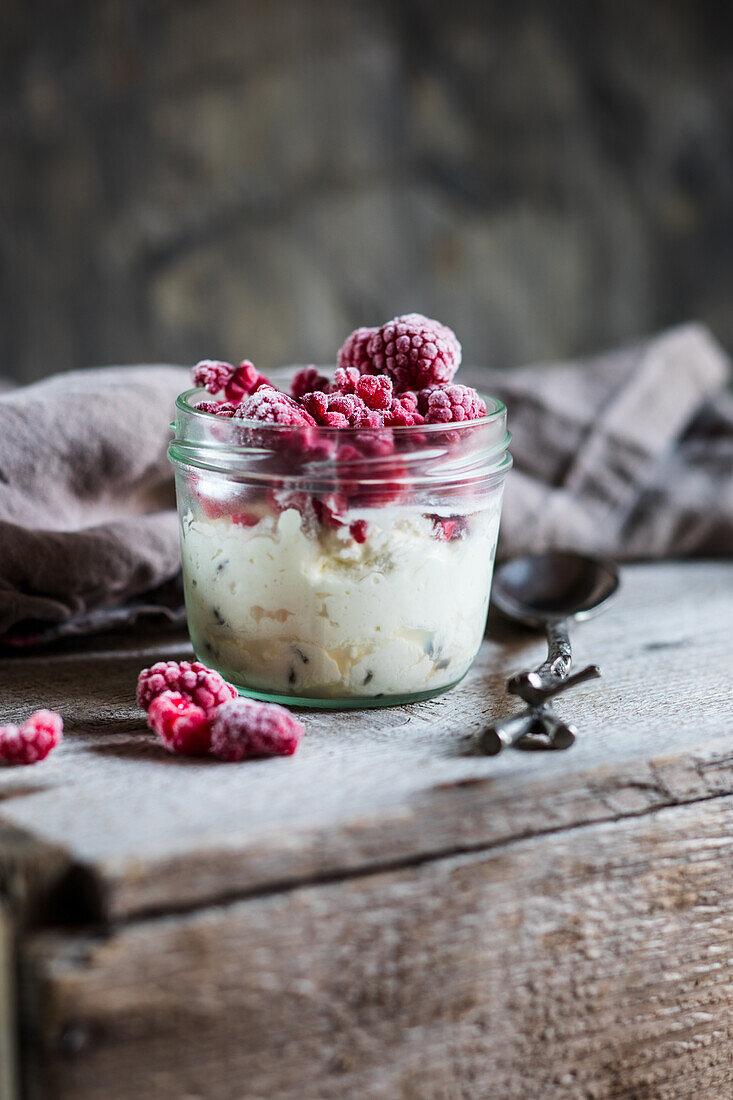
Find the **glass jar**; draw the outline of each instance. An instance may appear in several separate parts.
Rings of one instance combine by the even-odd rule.
[[[499,526],[504,478],[511,466],[504,404],[486,397],[487,416],[472,422],[368,430],[286,426],[221,417],[195,409],[205,391],[192,389],[178,397],[169,455],[175,467],[186,607],[190,634],[198,659],[217,670],[243,694],[264,700],[327,708],[381,706],[425,699],[449,690],[466,674],[476,655],[484,633]]]

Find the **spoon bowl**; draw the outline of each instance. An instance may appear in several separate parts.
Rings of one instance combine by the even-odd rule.
[[[550,622],[572,619],[580,621],[598,613],[616,593],[619,585],[618,570],[611,560],[583,555],[570,551],[549,551],[541,553],[525,555],[508,560],[497,568],[493,583],[492,598],[498,609],[509,618],[532,627],[541,627]]]
[[[571,674],[572,654],[568,630],[568,622],[586,619],[599,612],[615,594],[619,586],[618,569],[612,561],[568,551],[548,551],[518,557],[505,562],[496,570],[492,594],[493,602],[506,617],[528,626],[545,629],[548,645],[548,657],[536,670],[517,673],[507,682],[507,691],[523,700],[528,706],[524,712],[486,729],[482,736],[482,747],[487,754],[494,755],[510,744],[525,748],[568,748],[575,742],[576,730],[556,717],[549,702],[553,697],[576,685],[600,676],[599,666],[593,665]]]

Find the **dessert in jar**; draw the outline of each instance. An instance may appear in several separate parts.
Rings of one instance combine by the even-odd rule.
[[[246,360],[238,366],[204,360],[192,372],[197,387],[179,396],[170,455],[175,467],[186,605],[190,633],[197,657],[249,696],[314,706],[362,706],[409,702],[439,694],[459,682],[473,662],[484,632],[499,525],[503,484],[510,462],[504,405],[452,380],[460,361],[460,346],[450,329],[415,313],[373,329],[358,329],[342,346],[332,375],[307,367],[277,387]]]

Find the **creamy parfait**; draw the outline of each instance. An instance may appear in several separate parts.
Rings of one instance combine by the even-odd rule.
[[[176,467],[184,583],[189,629],[197,656],[248,695],[325,706],[381,705],[429,697],[455,685],[471,666],[483,637],[499,526],[503,483],[509,464],[504,406],[452,381],[461,349],[451,331],[416,314],[374,329],[360,329],[347,340],[332,375],[307,368],[294,374],[288,394],[271,384],[246,360],[238,368],[208,360],[193,370],[197,388],[179,397],[171,457]]]

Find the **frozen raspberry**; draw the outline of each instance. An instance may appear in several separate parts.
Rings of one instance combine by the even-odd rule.
[[[148,709],[148,725],[159,736],[165,747],[169,752],[187,755],[204,755],[209,751],[211,738],[211,723],[206,711],[180,692],[164,691],[153,699]]]
[[[438,519],[434,521],[435,527],[435,537],[440,541],[450,541],[456,526],[455,520],[444,520]]]
[[[11,723],[0,728],[0,761],[15,765],[27,765],[36,763],[46,758],[52,750],[56,748],[62,739],[63,720],[57,712],[43,709],[33,713],[20,727]]]
[[[296,399],[301,399],[304,395],[313,391],[327,391],[329,387],[329,379],[324,375],[320,374],[316,367],[310,366],[297,371],[293,379],[291,385],[291,390],[292,396]]]
[[[302,400],[303,407],[314,419],[318,423],[322,423],[323,419],[327,414],[329,410],[329,394],[321,390],[314,390],[303,395]]]
[[[237,762],[247,758],[271,756],[288,756],[294,753],[298,745],[303,729],[302,723],[287,709],[276,704],[266,704],[240,698],[217,707],[211,722],[211,749],[214,754],[227,762]]]
[[[349,530],[352,537],[358,544],[365,544],[368,532],[368,524],[364,519],[355,521],[350,524]]]
[[[449,382],[460,364],[461,346],[452,330],[438,322],[417,314],[410,314],[393,319],[381,327],[369,339],[367,349],[371,372],[386,373],[393,379],[397,393],[410,389],[419,390],[432,384]]]
[[[202,401],[196,406],[197,410],[213,414],[221,417],[232,418],[237,407],[235,403],[224,401]]]
[[[397,399],[403,408],[407,411],[414,413],[418,412],[418,396],[414,391],[408,390],[401,393]]]
[[[384,506],[403,495],[404,487],[398,479],[405,477],[406,471],[403,463],[393,457],[394,443],[391,433],[363,431],[348,442],[339,446],[336,457],[336,469],[338,478],[339,492],[345,499],[345,505],[363,508]],[[352,529],[352,535],[359,541],[364,541],[357,537]],[[345,506],[340,513],[347,511]]]
[[[335,530],[344,526],[344,516],[348,507],[348,500],[346,496],[339,494],[330,494],[321,498],[312,498],[312,503],[317,520],[328,528]]]
[[[393,397],[393,387],[391,379],[383,375],[362,375],[357,381],[355,387],[355,393],[370,409],[384,411],[390,408]]]
[[[256,513],[250,512],[232,514],[230,518],[232,523],[237,526],[246,527],[254,527],[259,523],[262,517]]]
[[[209,710],[237,696],[236,690],[224,681],[218,672],[207,668],[199,662],[180,661],[159,662],[141,671],[138,678],[137,693],[137,704],[147,710],[154,698],[166,691],[180,693],[200,707]]]
[[[383,414],[379,411],[370,409],[356,394],[338,391],[329,393],[316,391],[303,397],[303,405],[314,417],[319,426],[342,428],[356,427],[363,428],[379,428],[384,426]]]
[[[328,414],[337,414],[346,418],[348,426],[360,426],[360,422],[368,411],[363,401],[354,394],[338,393],[330,396],[329,401]]]
[[[220,361],[210,360],[203,360],[191,369],[191,376],[195,385],[203,387],[211,394],[216,394],[224,390],[236,370],[232,364]]]
[[[241,419],[252,419],[272,423],[296,426],[314,426],[316,422],[308,411],[287,395],[269,385],[262,387],[241,402],[235,413],[235,417]]]
[[[384,412],[385,426],[410,426],[423,423],[424,418],[417,408],[417,396],[409,390],[392,399],[389,409]]]
[[[332,387],[322,387],[326,392],[337,391],[343,394],[354,394],[356,391],[356,385],[360,377],[360,373],[358,369],[354,367],[338,367],[334,373],[333,383]]]
[[[419,407],[425,418],[425,423],[448,423],[478,419],[486,414],[486,406],[475,389],[457,383],[444,386],[435,386],[422,391],[418,396]]]
[[[227,383],[224,390],[227,401],[237,404],[264,386],[271,387],[269,380],[257,371],[251,361],[243,360],[233,373],[232,377]]]
[[[353,394],[338,392],[328,394],[317,391],[304,395],[303,406],[314,418],[320,426],[344,428],[349,427],[383,427],[383,421],[381,414],[369,408],[362,399]]]
[[[370,339],[376,332],[375,328],[362,327],[351,333],[342,346],[338,353],[338,368],[355,368],[361,373],[365,373],[371,370],[370,360],[367,351],[367,346]]]
[[[449,541],[460,538],[464,536],[467,528],[467,521],[465,516],[453,516],[449,518],[444,518],[435,515],[431,517],[434,525],[434,537],[439,541]]]

